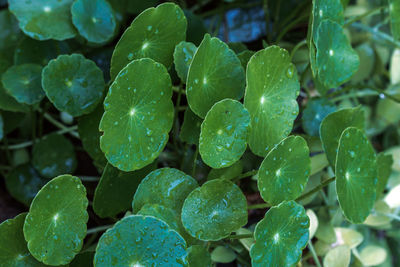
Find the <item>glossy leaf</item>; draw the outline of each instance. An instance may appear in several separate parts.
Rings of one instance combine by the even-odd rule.
[[[344,32],[342,27],[337,23],[330,20],[323,20],[318,28],[317,36],[315,42],[317,50],[316,55],[316,63],[318,70],[318,76],[321,82],[328,88],[337,87],[350,79],[357,71],[360,63],[358,54],[356,52],[351,46],[350,42]]]
[[[86,224],[88,220],[86,191],[79,178],[69,175],[63,175],[55,178],[45,185],[34,198],[25,221],[23,230],[25,239],[28,243],[28,249],[33,256],[40,261],[48,265],[60,265],[69,263],[81,249],[83,244],[83,240],[86,234]]]
[[[256,241],[249,252],[252,260],[252,266],[293,266],[300,260],[302,252],[308,242],[309,236],[309,219],[303,207],[292,201],[282,203],[276,207],[269,209],[264,218],[256,225],[254,236]]]
[[[203,120],[192,112],[191,109],[186,109],[184,114],[184,118],[180,133],[180,139],[185,142],[189,144],[198,144],[200,135],[201,125]]]
[[[247,202],[245,197],[240,188],[231,182],[226,180],[217,179],[209,181],[204,184],[190,193],[183,204],[181,217],[183,225],[189,234],[198,239],[206,241],[213,240],[219,240],[230,235],[230,233],[238,229],[247,223]]]
[[[23,227],[26,215],[26,213],[22,213],[12,219],[8,219],[0,224],[0,261],[2,266],[35,267],[44,267],[45,265],[39,262],[34,258],[29,253],[23,233]]]
[[[131,171],[139,169],[151,163],[162,151],[168,140],[168,133],[172,126],[174,111],[173,103],[171,99],[172,91],[170,78],[167,71],[164,66],[150,59],[143,59],[133,61],[121,71],[116,79],[111,86],[107,95],[104,101],[105,112],[100,123],[100,130],[104,132],[100,140],[100,146],[106,157],[111,164],[124,171]]]
[[[188,262],[190,267],[210,267],[212,266],[211,257],[210,253],[208,252],[206,248],[200,245],[192,245],[194,246],[190,246],[187,250],[188,254]]]
[[[73,3],[71,7],[72,21],[74,25],[77,29],[80,35],[84,37],[87,40],[92,43],[104,43],[110,40],[113,36],[116,29],[116,22],[111,5],[105,0],[78,0]]]
[[[385,189],[390,175],[392,171],[393,159],[392,155],[388,154],[380,153],[377,156],[377,170],[378,180],[376,190],[376,194],[377,198],[383,193]]]
[[[164,65],[168,68],[173,62],[173,53],[176,45],[180,42],[185,40],[187,23],[184,13],[179,6],[173,3],[165,3],[153,8],[147,9],[137,16],[130,26],[126,30],[117,44],[113,53],[111,63],[111,67],[110,71],[112,80],[116,77],[121,70],[132,60],[143,58],[150,58]]]
[[[188,71],[194,55],[197,49],[197,48],[193,43],[182,41],[175,48],[173,56],[174,58],[174,63],[176,71],[179,77],[183,83],[186,83]]]
[[[342,134],[339,142],[335,174],[336,172],[336,187],[339,203],[346,218],[353,223],[362,223],[368,216],[374,204],[376,196],[377,174],[377,169],[376,156],[372,146],[363,132],[357,128],[349,127]]]
[[[220,168],[227,167],[238,161],[246,149],[246,142],[250,126],[250,115],[240,102],[230,99],[226,99],[216,103],[208,112],[201,126],[201,129],[199,143],[199,151],[203,161],[212,168]]]
[[[42,86],[48,98],[58,110],[67,112],[73,116],[78,116],[89,113],[94,110],[98,103],[101,101],[105,85],[102,72],[93,61],[86,59],[81,54],[74,54],[70,55],[60,55],[57,59],[51,60],[47,66],[43,69],[42,78]]]
[[[128,210],[131,206],[132,200],[138,186],[144,177],[155,168],[155,164],[151,164],[139,170],[132,172],[125,172],[121,171],[109,164],[107,164],[104,170],[100,180],[96,188],[93,201],[93,209],[98,216],[102,218],[107,217],[114,217],[120,213]]]
[[[32,64],[24,64],[22,65],[14,66],[8,69],[2,76],[2,82],[3,86],[7,93],[16,99],[20,103],[27,104],[31,105],[40,102],[44,98],[45,94],[41,86],[41,78],[42,68],[40,65]]]
[[[313,0],[313,8],[312,13],[313,17],[312,32],[312,36],[315,42],[317,39],[317,35],[318,29],[322,21],[328,19],[337,23],[343,26],[344,20],[344,12],[343,7],[340,0]]]
[[[223,42],[217,38],[206,34],[195,54],[189,69],[187,80],[187,97],[188,103],[192,111],[201,118],[205,117],[207,113],[215,103],[226,98],[241,99],[243,96],[245,84],[245,75],[239,59],[233,51]]]
[[[42,40],[52,39],[61,40],[69,39],[75,37],[76,33],[71,21],[70,8],[73,0],[57,1],[59,0],[41,0],[31,1],[9,0],[9,9],[18,19],[20,28],[27,35],[35,39]]]
[[[400,40],[400,21],[399,17],[400,11],[400,2],[397,0],[389,0],[389,6],[391,27],[391,31],[393,36],[396,40]]]
[[[182,237],[176,232],[168,227],[167,224],[156,218],[137,215],[132,215],[124,218],[115,224],[113,228],[109,230],[101,237],[97,246],[94,261],[95,267],[128,266],[187,266],[187,259],[186,244]]]
[[[29,206],[31,202],[36,195],[39,190],[44,186],[47,180],[41,178],[34,168],[29,164],[24,164],[16,167],[9,172],[5,177],[6,186],[9,193],[16,199],[27,206]]]
[[[286,200],[293,200],[300,196],[306,186],[310,173],[311,167],[311,163],[309,155],[309,149],[305,140],[299,136],[291,136],[284,139],[267,154],[260,167],[258,174],[258,187],[262,198],[267,202],[273,205],[278,204]]]
[[[178,214],[180,214],[183,203],[188,194],[198,186],[196,181],[190,176],[176,169],[170,168],[162,168],[154,171],[147,175],[145,179],[140,184],[134,196],[132,206],[134,212],[138,212],[145,204],[159,204],[173,209]]]
[[[343,131],[348,127],[356,127],[364,131],[365,120],[364,113],[360,106],[355,108],[352,108],[339,110],[330,114],[325,117],[320,126],[320,135],[323,147],[326,154],[329,162],[331,166],[335,166],[337,150],[340,137]]]
[[[32,163],[35,168],[40,174],[42,176],[49,179],[59,175],[68,173],[70,174],[74,172],[77,166],[77,161],[72,143],[67,139],[61,135],[56,134],[52,134],[40,140],[33,146],[32,157]]]
[[[263,50],[257,52],[249,61],[246,72],[247,82],[246,92],[244,100],[244,104],[251,116],[251,128],[248,141],[250,149],[254,154],[264,157],[276,144],[289,135],[292,129],[294,121],[298,114],[298,106],[296,99],[299,93],[300,86],[298,80],[297,72],[295,67],[290,61],[290,57],[287,51],[276,46],[271,46]]]
[[[328,115],[336,110],[336,106],[332,103],[324,98],[312,100],[308,102],[306,107],[303,112],[302,117],[302,125],[304,130],[308,135],[313,136],[319,136],[320,125],[323,119]]]

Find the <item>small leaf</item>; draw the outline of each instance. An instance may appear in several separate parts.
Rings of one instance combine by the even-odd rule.
[[[220,179],[230,180],[235,178],[242,174],[243,170],[243,165],[242,161],[237,161],[237,162],[230,166],[225,168],[216,169],[212,169],[209,173],[207,177],[207,180]]]
[[[45,94],[42,88],[41,84],[41,80],[42,66],[35,64],[24,64],[22,65],[14,66],[8,69],[2,76],[2,82],[3,86],[7,93],[16,99],[20,103],[31,105],[40,102],[44,98]]]
[[[192,112],[190,108],[186,109],[184,115],[184,119],[179,136],[182,141],[187,143],[190,144],[194,144],[198,145],[199,141],[201,124],[203,120]]]
[[[342,27],[337,23],[330,20],[323,20],[318,28],[316,43],[317,52],[316,55],[316,63],[318,70],[318,76],[321,82],[328,88],[335,88],[347,81],[357,72],[360,63],[358,54],[356,52],[351,46],[350,42],[344,32]]]
[[[316,215],[312,209],[308,209],[306,212],[307,216],[308,216],[310,221],[309,232],[309,239],[311,240],[314,236],[318,228],[318,219]]]
[[[373,211],[371,213],[363,223],[364,224],[373,227],[382,228],[385,226],[389,225],[392,219],[385,214],[391,214],[391,210],[388,204],[383,200],[379,200],[375,202],[375,203]]]
[[[183,83],[186,83],[188,71],[194,55],[197,49],[197,48],[193,43],[182,41],[175,48],[173,56],[174,56],[174,63],[176,71],[179,77]]]
[[[187,97],[188,103],[193,112],[200,117],[204,118],[213,105],[217,102],[226,98],[241,99],[243,96],[245,84],[245,75],[239,59],[233,51],[223,42],[217,38],[206,34],[195,54],[189,69],[187,80]]]
[[[182,237],[175,231],[171,229],[163,222],[153,217],[147,217],[139,215],[132,215],[122,219],[118,222],[110,229],[102,235],[98,243],[94,260],[95,267],[130,266],[169,266],[173,267],[178,266],[187,266],[187,259],[186,244]]]
[[[199,143],[199,151],[203,161],[212,168],[221,168],[230,166],[240,159],[246,149],[246,142],[250,126],[250,115],[240,102],[230,99],[226,99],[216,103],[208,112],[201,126],[201,129]]]
[[[252,237],[248,238],[243,238],[239,239],[239,242],[245,247],[247,251],[250,251],[251,246],[252,246],[255,241],[256,240]],[[247,234],[247,235],[252,234],[253,236],[253,232],[245,228],[240,228],[240,229],[236,231],[237,236],[238,235]]]
[[[400,21],[399,17],[400,11],[400,4],[398,0],[389,0],[389,6],[390,20],[391,24],[390,25],[391,27],[391,31],[393,36],[396,40],[400,40]]]
[[[109,164],[107,164],[104,170],[100,180],[96,188],[93,201],[93,210],[101,218],[109,217],[113,218],[120,213],[128,210],[131,206],[132,200],[138,186],[146,175],[155,168],[155,164],[151,164],[139,170],[132,172],[125,172],[121,171]]]
[[[251,128],[248,141],[251,151],[257,155],[263,157],[278,143],[284,138],[288,136],[293,127],[293,123],[298,114],[298,106],[296,99],[299,93],[300,86],[298,80],[297,71],[294,65],[290,61],[290,57],[287,51],[276,46],[271,46],[254,54],[250,60],[247,67],[247,84],[244,104],[251,116]]]
[[[376,266],[381,264],[386,260],[387,256],[387,251],[383,248],[379,246],[372,245],[368,245],[361,250],[360,255],[360,259],[363,265],[366,266]]]
[[[252,260],[252,266],[256,267],[259,266],[293,266],[300,260],[302,252],[306,245],[309,239],[309,220],[303,207],[297,204],[293,201],[284,202],[279,205],[268,210],[265,216],[257,225],[255,229],[255,242],[250,251],[250,255]]]
[[[211,258],[213,262],[222,263],[228,263],[233,262],[236,258],[237,257],[235,252],[230,248],[223,246],[217,246],[212,252],[211,254]]]
[[[190,267],[210,267],[212,266],[211,257],[210,253],[207,250],[207,249],[200,245],[192,245],[194,246],[190,246],[187,250],[188,254],[188,262]]]
[[[56,0],[21,1],[17,0],[9,0],[9,9],[17,18],[19,22],[19,25],[22,31],[29,36],[35,39],[42,40],[46,40],[50,39],[61,40],[69,39],[75,37],[76,33],[71,21],[70,7],[73,1],[73,0],[60,1]]]
[[[336,235],[338,238],[339,242],[347,246],[351,249],[355,248],[358,246],[363,242],[364,238],[362,234],[357,231],[353,229],[340,227],[337,227],[333,230],[335,230]]]
[[[309,155],[309,149],[305,140],[299,136],[290,136],[283,140],[269,152],[261,164],[258,174],[258,187],[262,198],[267,202],[273,205],[276,205],[286,200],[293,200],[300,196],[306,186],[310,173],[311,167],[311,163]]]
[[[165,67],[151,59],[146,59],[134,60],[122,70],[111,86],[107,95],[104,101],[105,112],[100,123],[100,130],[104,132],[100,140],[100,146],[109,162],[114,166],[124,171],[131,171],[140,169],[154,161],[162,151],[168,140],[168,133],[172,126],[174,114],[174,107],[171,99],[172,91],[171,80]]]
[[[345,245],[341,245],[341,246],[336,247],[328,251],[329,252],[325,255],[323,263],[324,267],[347,267],[350,265],[351,253],[349,247]]]
[[[73,116],[78,116],[89,113],[93,111],[102,98],[105,85],[102,72],[93,61],[86,59],[81,54],[73,54],[71,55],[62,55],[50,61],[48,65],[43,69],[42,76],[42,83],[43,89],[49,99],[58,110],[66,112]]]
[[[246,70],[248,62],[249,62],[251,58],[256,52],[248,50],[247,50],[240,52],[238,55],[238,57],[241,63],[243,68]]]
[[[377,169],[376,156],[372,146],[363,132],[357,128],[349,127],[343,132],[339,142],[335,174],[336,172],[336,187],[339,203],[346,218],[353,223],[362,223],[368,216],[374,204],[376,197],[377,173]]]
[[[33,147],[32,158],[32,163],[36,170],[45,178],[51,179],[52,178],[59,175],[68,173],[70,174],[74,172],[77,166],[77,162],[74,150],[73,144],[67,139],[63,136],[55,133],[49,135],[36,143]]]
[[[154,171],[147,175],[140,184],[134,196],[132,206],[135,213],[139,211],[145,204],[159,204],[166,207],[172,208],[177,214],[181,213],[183,203],[188,194],[198,186],[196,181],[190,176],[176,169],[170,168],[162,168]]]
[[[313,136],[319,136],[320,125],[323,119],[328,115],[336,110],[336,106],[325,98],[319,99],[314,99],[308,102],[306,107],[303,112],[302,117],[302,125],[304,130],[308,135]]]
[[[186,199],[182,208],[182,213],[181,217],[183,225],[189,234],[197,239],[207,241],[211,240],[215,241],[223,238],[229,236],[231,232],[235,231],[247,223],[247,202],[245,197],[240,188],[231,182],[226,180],[216,179],[205,183],[200,187],[191,192]]]
[[[394,162],[393,159],[392,155],[388,154],[384,154],[383,152],[377,155],[377,164],[378,180],[376,188],[376,194],[377,198],[383,193],[385,189],[390,175],[392,171],[392,166]]]
[[[26,213],[21,213],[13,219],[6,220],[0,224],[0,261],[2,266],[8,266],[31,267],[44,267],[45,265],[39,262],[34,258],[29,253],[23,233],[23,227],[26,215]]]
[[[42,178],[30,164],[24,164],[16,167],[11,170],[5,177],[6,186],[9,193],[16,199],[27,206],[29,206],[31,202],[36,195],[39,190],[44,186],[47,180]]]
[[[116,29],[116,22],[111,5],[107,1],[103,0],[78,0],[73,3],[71,7],[72,21],[74,25],[77,29],[80,35],[84,37],[87,40],[92,43],[98,43],[102,44],[110,40],[113,36]]]
[[[348,127],[356,127],[364,131],[365,120],[364,111],[361,107],[352,108],[339,110],[330,114],[325,117],[320,126],[320,135],[323,147],[326,154],[329,162],[331,166],[335,166],[337,150],[340,137],[343,131]]]
[[[149,8],[138,15],[119,40],[112,56],[110,73],[113,81],[120,71],[132,60],[143,58],[150,58],[164,65],[168,68],[173,62],[173,53],[176,45],[181,41],[185,40],[187,23],[184,13],[179,6],[173,3],[165,3],[153,8]]]
[[[81,249],[83,244],[83,240],[86,234],[86,224],[88,220],[86,191],[79,178],[69,175],[63,175],[55,178],[45,185],[39,192],[34,199],[32,203],[23,228],[25,239],[28,243],[28,249],[35,258],[48,265],[60,265],[69,263]]]

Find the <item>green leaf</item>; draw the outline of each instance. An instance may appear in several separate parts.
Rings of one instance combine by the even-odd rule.
[[[239,53],[238,56],[239,59],[241,63],[243,68],[246,70],[248,62],[249,62],[251,58],[256,52],[248,50],[246,50],[244,51]]]
[[[98,43],[102,44],[110,40],[113,36],[116,29],[116,22],[111,5],[105,0],[78,0],[73,3],[71,7],[72,21],[74,25],[77,29],[80,35],[84,37],[87,40],[92,43]]]
[[[103,105],[98,105],[96,109],[92,112],[90,114],[84,115],[78,118],[78,130],[80,138],[82,142],[83,147],[93,160],[103,166],[107,163],[107,161],[103,153],[100,148],[100,139],[101,133],[100,135],[99,127],[100,121],[103,115],[104,111]]]
[[[366,266],[376,266],[380,265],[384,262],[388,255],[387,251],[383,247],[374,245],[368,245],[362,249],[360,253],[360,259],[363,265]]]
[[[233,262],[236,258],[237,256],[236,254],[231,248],[223,246],[218,246],[212,251],[211,256],[211,258],[213,262],[222,263],[229,263]]]
[[[194,55],[197,49],[197,48],[193,43],[182,41],[175,48],[173,56],[174,58],[174,63],[176,71],[179,77],[183,83],[186,83],[188,71]]]
[[[390,175],[392,171],[392,166],[394,162],[391,154],[385,154],[382,152],[377,155],[377,169],[378,179],[376,189],[376,194],[377,198],[383,193],[385,189]]]
[[[9,193],[16,199],[27,206],[29,206],[31,202],[36,195],[39,190],[44,186],[47,180],[43,179],[30,164],[24,164],[16,167],[11,170],[5,177],[6,186]]]
[[[25,221],[23,230],[25,238],[28,243],[28,249],[35,258],[48,265],[60,265],[69,263],[81,249],[83,244],[83,240],[86,234],[86,224],[88,220],[86,191],[79,178],[69,175],[63,175],[55,178],[45,185],[34,198]]]
[[[185,110],[183,123],[181,129],[179,137],[182,141],[187,143],[190,144],[194,144],[198,145],[199,141],[201,127],[202,119],[196,115],[189,108]]]
[[[45,94],[41,86],[41,80],[42,66],[35,64],[22,64],[24,65],[13,66],[6,71],[2,76],[2,83],[4,88],[6,92],[17,100],[17,102],[30,105],[40,102],[44,98]]]
[[[26,215],[26,213],[22,213],[15,217],[16,218],[6,220],[0,224],[0,261],[2,266],[35,267],[40,267],[45,265],[39,262],[34,258],[29,253],[23,233],[23,227]]]
[[[246,142],[250,126],[250,117],[249,113],[240,102],[230,99],[226,99],[216,103],[208,112],[201,126],[201,129],[199,143],[199,151],[203,161],[212,168],[221,168],[230,166],[240,159],[246,149]]]
[[[183,238],[175,231],[171,229],[162,221],[153,217],[147,217],[139,215],[131,215],[117,222],[114,227],[102,235],[97,246],[94,261],[95,267],[128,266],[187,266],[187,259],[186,244]]]
[[[22,35],[16,19],[13,14],[6,9],[2,9],[0,12],[0,27],[2,30],[0,33],[0,51],[8,52],[12,52],[14,48],[17,44],[21,35]]]
[[[217,169],[212,169],[209,173],[207,177],[207,180],[219,179],[223,179],[230,180],[239,176],[243,171],[243,165],[242,161],[238,161],[229,167]]]
[[[338,240],[340,240],[343,244],[347,245],[350,249],[356,248],[358,246],[363,242],[364,238],[362,234],[355,230],[350,228],[337,227],[334,229]]]
[[[328,88],[335,88],[347,81],[357,72],[359,65],[359,57],[356,51],[351,46],[351,44],[344,32],[343,28],[337,23],[330,20],[323,20],[318,28],[316,39],[316,46],[317,50],[316,57],[316,63],[318,70],[318,76],[321,82]]]
[[[251,116],[251,128],[248,141],[251,151],[255,154],[263,157],[278,143],[284,138],[288,136],[293,127],[293,123],[298,114],[299,109],[296,100],[299,93],[300,86],[298,80],[297,72],[295,67],[290,61],[290,57],[287,51],[276,46],[271,46],[267,48],[257,52],[250,60],[247,67],[247,84],[244,104]]]
[[[145,204],[159,204],[166,207],[172,208],[177,214],[181,213],[183,203],[188,194],[198,186],[197,182],[190,176],[176,169],[170,168],[162,168],[154,171],[147,175],[140,184],[134,196],[132,205],[134,213],[138,212]]]
[[[33,146],[32,157],[32,163],[35,168],[40,174],[42,177],[50,179],[59,175],[68,173],[70,174],[74,172],[77,166],[77,161],[75,156],[74,147],[72,143],[67,139],[63,136],[55,133],[51,134],[40,140]]]
[[[347,267],[350,265],[351,253],[351,252],[349,247],[345,245],[341,245],[334,248],[328,251],[328,252],[325,256],[323,262],[324,267]]]
[[[53,60],[43,69],[42,78],[42,86],[47,96],[57,109],[68,113],[73,116],[78,116],[89,113],[93,111],[102,98],[105,85],[102,71],[96,65],[93,61],[86,59],[81,54],[74,54],[70,55],[62,55]]]
[[[204,119],[207,113],[215,103],[226,98],[230,98],[239,100],[243,97],[245,82],[245,73],[237,56],[226,44],[217,38],[206,34],[195,54],[189,69],[187,80],[187,100],[190,107],[195,114]]]
[[[27,35],[35,39],[42,40],[52,39],[61,40],[69,39],[75,37],[76,33],[71,21],[70,7],[73,1],[74,0],[67,0],[63,1],[55,0],[41,0],[31,1],[9,0],[9,9],[18,19],[20,28]]]
[[[393,36],[396,40],[400,40],[400,16],[399,18],[400,10],[400,2],[397,0],[389,0],[389,4],[390,20],[391,31]]]
[[[293,200],[300,196],[307,184],[311,168],[311,161],[309,155],[309,149],[305,140],[299,136],[289,136],[283,140],[269,152],[261,164],[258,174],[258,187],[262,198],[267,202],[273,205],[276,205],[286,200]]]
[[[339,143],[335,170],[336,176],[336,187],[339,203],[346,218],[353,223],[362,223],[368,216],[375,202],[376,197],[377,177],[377,169],[376,156],[373,147],[369,142],[363,131],[353,127],[348,127],[342,134]]]
[[[313,7],[312,14],[313,18],[312,31],[312,36],[314,41],[317,41],[318,29],[323,20],[328,19],[341,25],[345,24],[344,23],[344,12],[343,7],[340,0],[313,0]]]
[[[250,249],[252,245],[255,241],[253,232],[246,228],[240,228],[236,233],[237,235],[246,234],[248,235],[251,234],[253,235],[253,237],[247,238],[243,238],[239,239],[239,242],[245,247],[247,251],[250,251]]]
[[[309,219],[303,207],[292,201],[282,203],[276,207],[269,209],[265,216],[257,225],[255,229],[255,242],[250,251],[250,255],[252,260],[252,266],[294,266],[300,260],[302,252],[308,242],[309,236]]]
[[[139,170],[132,172],[125,172],[121,171],[109,164],[107,164],[104,170],[100,180],[96,188],[93,201],[93,210],[101,218],[109,217],[113,218],[120,213],[128,210],[131,206],[132,200],[138,186],[144,177],[155,168],[155,164],[151,164]]]
[[[323,119],[328,115],[336,110],[336,106],[328,100],[324,98],[314,99],[308,102],[307,105],[302,114],[302,126],[304,130],[308,135],[313,136],[319,136],[320,125]]]
[[[329,162],[332,167],[335,166],[337,150],[340,137],[343,131],[348,127],[356,127],[364,131],[365,119],[364,110],[360,107],[356,107],[354,108],[342,109],[332,113],[326,116],[323,120],[320,126],[320,137],[322,142],[323,148],[327,156]]]
[[[181,217],[183,225],[190,235],[200,240],[208,241],[210,240],[215,241],[226,237],[247,223],[247,202],[245,197],[240,188],[231,182],[226,180],[216,179],[205,183],[200,187],[192,191],[185,200],[184,204],[182,208],[182,213]]]
[[[164,64],[167,68],[173,63],[173,53],[176,45],[180,42],[185,40],[186,34],[187,22],[184,14],[180,7],[173,3],[165,3],[153,8],[147,9],[137,16],[121,37],[116,46],[112,56],[110,73],[113,81],[120,71],[132,60],[143,58],[150,58],[158,62]]]
[[[207,249],[200,245],[192,245],[194,246],[190,246],[187,250],[188,254],[188,262],[190,267],[212,267],[211,256]]]
[[[100,140],[100,146],[109,162],[113,165],[124,171],[131,171],[139,169],[149,164],[154,161],[162,151],[168,140],[168,133],[172,127],[174,112],[174,107],[171,99],[172,93],[172,87],[170,78],[165,67],[151,59],[142,59],[133,61],[121,71],[111,86],[104,102],[105,112],[100,123],[100,130],[104,132]]]

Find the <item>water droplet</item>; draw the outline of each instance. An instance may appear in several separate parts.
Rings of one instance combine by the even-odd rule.
[[[221,152],[223,149],[223,147],[219,145],[216,146],[217,151]]]
[[[288,78],[292,78],[294,74],[294,68],[293,64],[290,64],[290,65],[287,70],[286,74]]]
[[[131,61],[135,58],[134,57],[133,53],[129,53],[127,57],[128,60]]]

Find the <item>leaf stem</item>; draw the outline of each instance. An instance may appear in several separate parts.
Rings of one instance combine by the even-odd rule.
[[[360,20],[371,15],[375,15],[377,13],[381,12],[387,6],[381,6],[374,9],[372,9],[368,11],[363,14],[356,16],[355,17],[348,20],[347,20],[343,26],[346,27],[350,25],[355,22]]]
[[[78,176],[82,181],[87,182],[98,182],[100,179],[100,177],[94,176],[79,176],[78,174]]]
[[[114,226],[115,225],[102,225],[104,226],[100,226],[93,228],[87,230],[87,235],[99,232],[104,231]]]
[[[67,130],[69,128],[60,122],[56,120],[49,114],[45,112],[44,113],[43,112],[45,120],[46,119],[55,126],[63,130]],[[79,139],[79,134],[77,132],[73,131],[68,131],[69,134],[74,137],[78,139]]]
[[[235,235],[231,235],[226,238],[228,239],[239,239],[252,238],[254,237],[253,234],[239,234]]]
[[[196,150],[195,150],[193,162],[192,173],[192,177],[194,177],[196,170],[197,163],[197,159],[199,151],[198,146],[196,146]]]
[[[293,56],[294,56],[298,49],[307,44],[307,40],[305,39],[296,44],[296,46],[292,49],[290,57],[292,61]]]
[[[272,205],[268,203],[260,203],[262,204],[249,205],[247,209],[249,210],[256,209],[262,209],[272,207]]]
[[[256,175],[258,172],[258,170],[253,170],[243,173],[232,180],[236,181],[244,178],[248,178],[247,177]]]
[[[311,240],[309,240],[308,246],[310,251],[317,266],[318,267],[322,267],[322,266],[319,259],[317,254],[312,244]]]
[[[301,16],[294,20],[285,27],[280,33],[276,39],[276,43],[279,43],[286,33],[290,31],[295,25],[297,25],[305,19],[309,18],[309,14],[308,13]]]
[[[315,188],[308,192],[302,195],[295,200],[298,201],[299,201],[304,199],[312,195],[322,189],[326,186],[330,184],[331,182],[335,181],[336,177],[333,177],[321,182],[321,184],[315,187]]]

